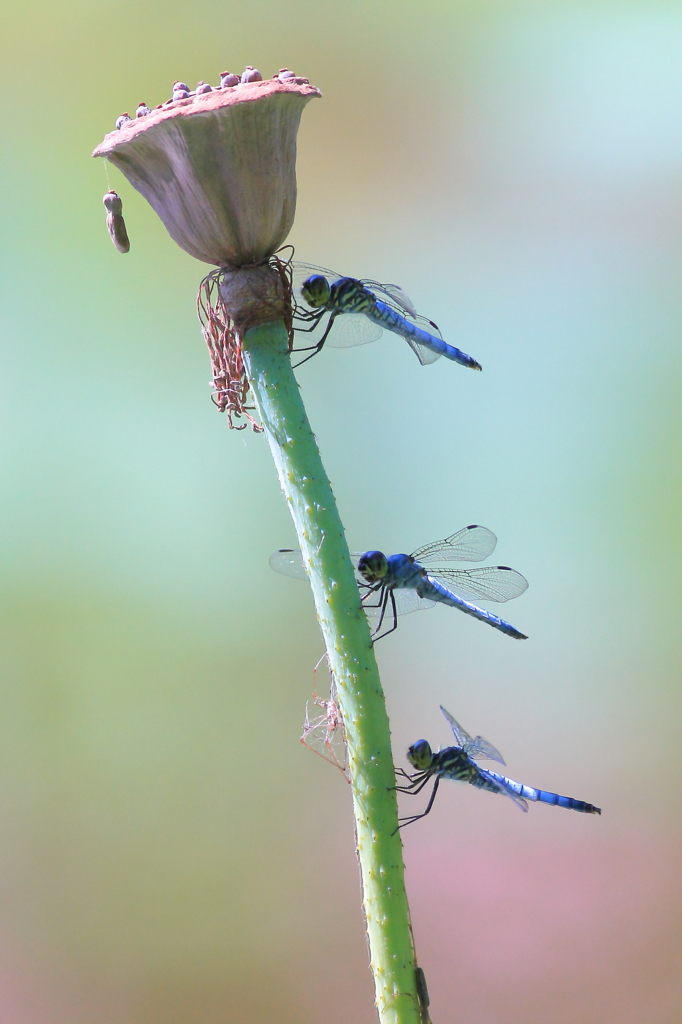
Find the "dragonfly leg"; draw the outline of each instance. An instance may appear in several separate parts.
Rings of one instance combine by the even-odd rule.
[[[397,612],[394,592],[393,589],[387,589],[386,594],[384,598],[382,610],[378,626],[372,635],[374,644],[380,639],[388,635],[397,629]],[[389,596],[390,599],[393,617],[393,624],[391,628],[382,633],[378,636],[376,635],[381,628],[385,615]]]
[[[375,605],[368,605],[368,607],[377,607],[381,609],[379,621],[372,634],[373,638],[380,631],[385,615],[388,598],[388,591],[386,588],[380,587],[380,601]]]
[[[301,320],[306,323],[310,323],[310,326],[306,327],[301,327],[297,326],[293,329],[298,333],[309,333],[315,330],[323,316],[325,311],[324,310],[320,313],[300,314],[294,314],[294,320]],[[297,349],[297,351],[302,351],[305,349]]]
[[[401,769],[397,769],[402,773],[404,777],[411,780],[409,785],[405,786],[395,786],[390,788],[396,791],[405,793],[409,795],[418,795],[427,784],[432,776],[429,772],[423,777],[414,778]]]
[[[433,805],[440,781],[440,776],[437,776],[434,785],[428,804],[424,812],[420,814],[404,818],[399,819],[399,823],[398,828],[401,828],[428,815]]]
[[[311,354],[293,367],[294,369],[299,367],[320,352],[331,330],[338,313],[334,310],[331,314],[323,335],[319,342],[318,341],[315,345],[293,350],[299,352],[308,351],[312,350]]]
[[[361,602],[365,608],[379,608],[383,599],[383,595],[380,595],[379,601],[375,603],[371,603],[366,600],[370,595],[382,591],[382,584],[379,583],[372,586],[364,584],[360,585],[365,587],[365,594],[362,595]]]

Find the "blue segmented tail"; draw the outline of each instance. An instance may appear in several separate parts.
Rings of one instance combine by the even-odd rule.
[[[417,589],[418,596],[437,601],[456,608],[473,617],[485,622],[509,636],[516,639],[525,639],[529,638],[503,619],[455,595],[436,580],[429,578],[422,583]]]
[[[601,809],[587,802],[534,788],[521,784],[490,770],[486,770],[486,775],[501,784],[504,788],[529,801],[538,801],[571,809],[584,813],[601,814]]]
[[[439,353],[440,354],[469,368],[481,370],[481,365],[472,357],[455,347],[448,344],[441,339],[421,329],[404,318],[382,301],[377,299],[375,303],[375,310],[360,310],[371,319],[393,331]]]

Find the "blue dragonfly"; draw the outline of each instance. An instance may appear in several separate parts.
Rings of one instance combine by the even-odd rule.
[[[512,780],[496,772],[481,768],[476,762],[479,758],[489,759],[505,765],[504,759],[497,749],[479,735],[473,738],[466,732],[446,709],[441,706],[441,711],[450,725],[457,744],[434,753],[426,740],[419,740],[408,749],[407,757],[417,771],[411,775],[399,768],[398,773],[408,780],[408,784],[396,786],[397,791],[413,795],[420,793],[431,779],[435,779],[428,805],[423,813],[399,819],[401,827],[426,816],[432,808],[441,778],[466,782],[476,787],[508,796],[525,812],[529,811],[527,801],[539,801],[589,814],[601,814],[601,809],[587,802],[527,786]]]
[[[366,344],[378,339],[384,329],[404,337],[423,366],[443,356],[470,368],[481,371],[481,365],[472,357],[444,341],[436,324],[418,314],[410,299],[398,285],[384,284],[368,279],[345,277],[312,265],[293,262],[294,308],[294,327],[296,331],[311,334],[312,344],[296,351],[313,351],[302,363],[319,352],[327,341],[331,347],[350,347]]]
[[[364,609],[371,618],[379,618],[372,638],[378,639],[397,629],[397,615],[430,608],[437,603],[446,604],[486,623],[515,639],[527,639],[525,635],[504,620],[470,602],[471,598],[502,603],[519,596],[529,587],[526,579],[518,572],[506,566],[489,566],[472,569],[428,568],[423,563],[436,559],[444,561],[480,561],[492,554],[497,542],[496,534],[482,526],[471,525],[443,540],[424,545],[411,554],[397,554],[386,556],[382,551],[369,551],[351,554]],[[274,570],[299,579],[308,578],[299,549],[280,549],[271,556],[270,565]],[[388,613],[393,618],[392,627],[380,633]]]

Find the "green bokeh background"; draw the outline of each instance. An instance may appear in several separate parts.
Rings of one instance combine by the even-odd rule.
[[[2,381],[2,600],[0,1017],[9,1024],[371,1023],[374,1015],[354,856],[349,791],[340,775],[297,743],[321,642],[307,589],[268,570],[267,555],[295,538],[263,437],[229,432],[208,398],[209,367],[193,306],[204,267],[176,248],[151,210],[115,170],[88,156],[121,111],[166,100],[174,79],[216,81],[219,70],[253,64],[267,76],[286,64],[323,89],[304,114],[299,139],[297,220],[291,236],[299,258],[360,276],[400,282],[449,339],[482,361],[480,376],[443,361],[424,369],[394,337],[354,351],[327,350],[298,375],[353,547],[407,550],[475,521],[497,532],[499,561],[524,571],[532,586],[504,614],[531,638],[519,644],[445,608],[407,618],[379,650],[397,754],[422,735],[445,746],[449,737],[438,703],[504,751],[512,778],[598,803],[602,819],[534,806],[525,817],[510,803],[466,787],[443,786],[432,815],[403,836],[415,936],[431,992],[433,1021],[487,1024],[676,1024],[680,1019],[680,440],[682,216],[682,7],[674,2],[440,2],[67,2],[29,1],[6,8],[1,46],[4,88],[0,173]],[[110,186],[120,191],[133,248],[123,258],[108,241],[101,198]]]

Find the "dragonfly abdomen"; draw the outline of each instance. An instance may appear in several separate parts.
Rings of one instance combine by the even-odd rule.
[[[541,790],[535,790],[538,800],[584,813],[592,813],[601,814],[601,809],[587,802]]]
[[[480,364],[470,356],[455,347],[448,344],[440,338],[420,328],[402,316],[381,300],[375,300],[373,310],[363,310],[370,319],[389,330],[411,340],[472,369],[481,369]]]
[[[452,606],[490,625],[515,639],[527,639],[527,637],[509,623],[495,615],[467,601],[450,591],[435,579],[428,577],[416,588],[419,596]]]
[[[544,802],[585,813],[601,814],[601,809],[587,802],[564,796],[558,794],[529,787],[491,771],[487,771],[488,775],[499,782],[506,788],[524,799],[536,802]]]

